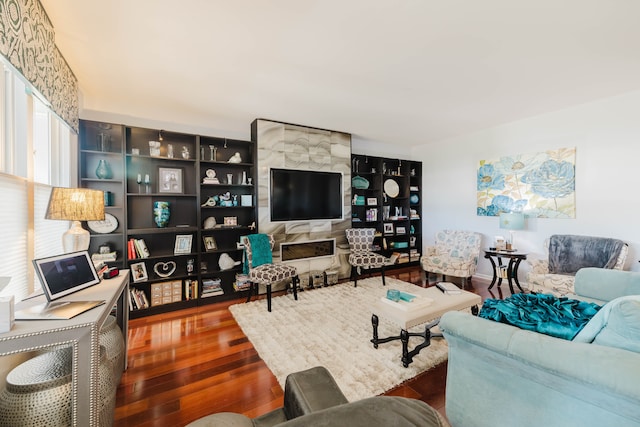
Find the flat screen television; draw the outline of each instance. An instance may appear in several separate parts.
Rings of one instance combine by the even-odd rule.
[[[272,168],[270,172],[270,209],[271,221],[287,221],[337,219],[343,219],[343,201],[342,174],[337,172],[315,171]]]

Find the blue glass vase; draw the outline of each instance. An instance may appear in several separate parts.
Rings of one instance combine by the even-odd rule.
[[[155,201],[154,204],[153,213],[154,217],[154,221],[158,228],[163,228],[168,225],[170,217],[170,206],[169,202],[163,201]]]

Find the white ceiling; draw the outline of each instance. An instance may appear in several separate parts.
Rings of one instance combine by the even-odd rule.
[[[581,103],[640,89],[640,1],[632,0],[258,0],[40,0],[55,27],[56,42],[77,77],[81,91],[81,118],[100,112],[166,124],[165,128],[237,138],[248,138],[250,122],[257,117],[352,133],[357,139],[413,146],[432,142]]]

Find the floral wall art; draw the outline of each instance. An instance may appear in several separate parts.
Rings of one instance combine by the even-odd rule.
[[[522,212],[529,217],[552,218],[575,218],[575,147],[547,151],[538,153],[507,156],[492,160],[481,160],[477,173],[477,216],[498,216],[503,212]]]

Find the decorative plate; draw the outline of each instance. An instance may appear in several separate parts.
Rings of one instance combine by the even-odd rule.
[[[418,204],[419,202],[419,196],[417,194],[413,194],[410,196],[410,200],[411,204]]]
[[[389,197],[394,198],[398,196],[399,194],[399,186],[395,180],[391,179],[387,179],[384,183],[383,187],[385,192]]]
[[[89,229],[96,233],[103,234],[111,233],[117,229],[118,225],[118,221],[116,217],[109,213],[105,213],[105,219],[101,220],[87,221],[87,225]]]

